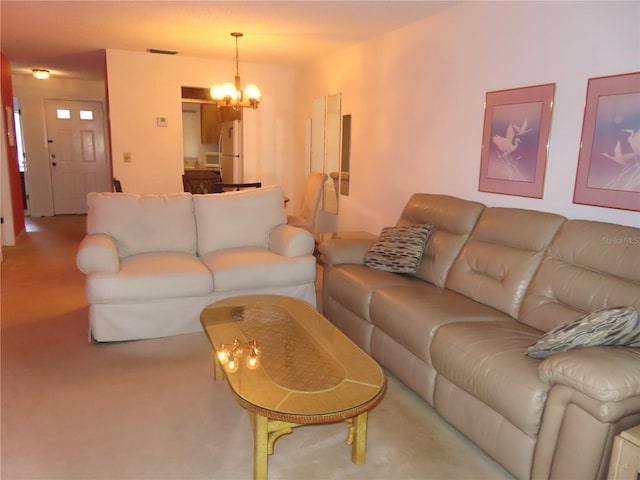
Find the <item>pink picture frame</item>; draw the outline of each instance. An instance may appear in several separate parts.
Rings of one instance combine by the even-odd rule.
[[[537,198],[542,198],[543,194],[555,83],[520,88],[487,92],[486,97],[479,181],[479,191]]]
[[[576,176],[573,203],[636,211],[640,211],[640,72],[626,74],[592,78],[588,82],[579,155]]]

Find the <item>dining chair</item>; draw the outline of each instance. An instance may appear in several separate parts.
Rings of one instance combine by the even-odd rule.
[[[327,179],[327,175],[321,172],[311,172],[307,178],[304,192],[301,204],[297,214],[287,216],[288,224],[300,227],[305,229],[312,233],[315,233],[315,226],[316,218],[322,196],[324,185]]]
[[[182,178],[184,191],[194,194],[198,194],[217,193],[215,186],[220,180],[221,178],[219,173],[213,170],[195,170],[191,171],[186,171]]]

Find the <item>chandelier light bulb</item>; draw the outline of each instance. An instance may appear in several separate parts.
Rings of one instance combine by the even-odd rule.
[[[210,94],[213,99],[218,100],[222,100],[224,97],[224,90],[222,85],[216,84],[210,88]]]
[[[223,92],[225,97],[228,97],[233,100],[237,100],[239,98],[240,94],[236,89],[236,88],[232,83],[228,82],[222,85]]]
[[[254,84],[250,84],[245,87],[244,92],[244,97],[249,100],[253,99],[256,100],[260,100],[261,96],[261,92],[259,88],[255,85]]]

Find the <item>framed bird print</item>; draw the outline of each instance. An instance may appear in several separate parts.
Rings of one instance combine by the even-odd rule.
[[[583,204],[636,211],[640,211],[640,72],[621,75],[591,78],[588,83],[573,203]]]
[[[513,89],[487,92],[486,96],[479,185],[479,191],[538,198],[542,198],[543,192],[555,83]]]

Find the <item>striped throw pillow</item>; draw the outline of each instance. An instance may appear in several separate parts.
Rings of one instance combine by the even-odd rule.
[[[364,264],[371,268],[394,273],[414,273],[422,257],[433,227],[429,225],[412,225],[397,227],[387,227],[383,229],[378,239],[365,255]]]
[[[639,311],[631,307],[616,307],[596,311],[546,333],[538,342],[527,349],[526,354],[535,358],[546,358],[556,353],[567,351],[572,349],[593,346],[625,346],[640,347],[640,318]]]

